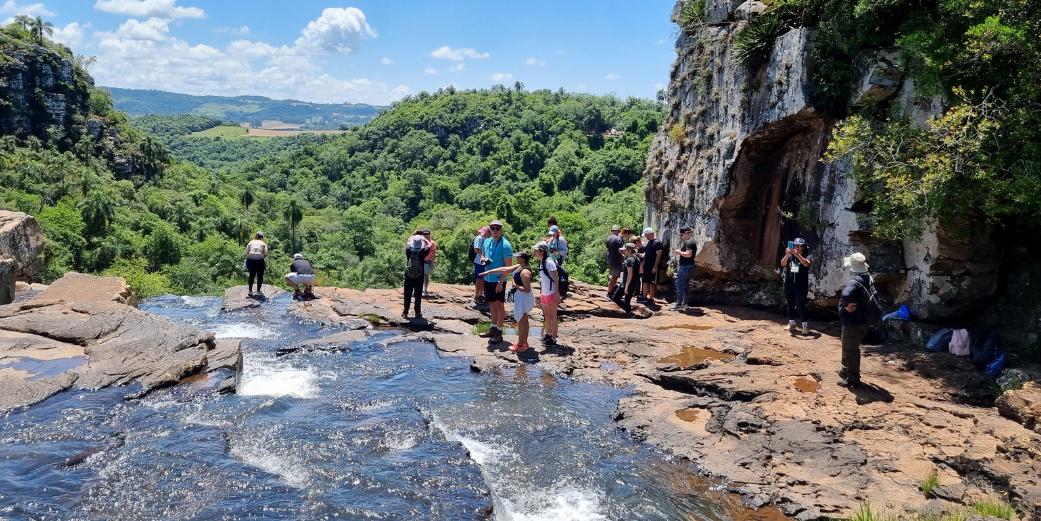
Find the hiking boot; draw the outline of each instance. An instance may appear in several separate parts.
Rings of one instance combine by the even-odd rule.
[[[544,345],[551,346],[556,346],[557,344],[555,338],[549,335],[544,335],[543,340]]]
[[[854,378],[843,375],[840,375],[837,384],[842,387],[851,388],[855,388],[859,386],[860,382],[859,378]]]
[[[490,342],[498,344],[503,342],[503,332],[504,331],[496,329],[496,334],[492,337],[490,338]]]
[[[485,338],[492,338],[495,334],[496,328],[493,326],[486,331],[479,333],[478,337]]]

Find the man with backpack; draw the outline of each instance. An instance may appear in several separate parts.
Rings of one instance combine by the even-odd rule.
[[[839,303],[839,310],[841,325],[841,342],[842,348],[840,377],[838,382],[840,386],[853,388],[859,386],[861,382],[860,366],[861,358],[860,346],[870,325],[877,321],[880,315],[880,310],[865,255],[858,252],[845,258],[843,264],[851,273],[851,277],[843,287]]]
[[[431,245],[430,241],[424,237],[422,231],[418,230],[405,242],[406,265],[404,275],[404,308],[401,316],[404,320],[408,318],[408,310],[414,298],[415,319],[422,319],[421,304],[425,270],[425,259],[429,253]]]

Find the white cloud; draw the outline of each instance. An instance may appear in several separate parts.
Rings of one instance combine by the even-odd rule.
[[[90,23],[82,24],[76,22],[72,22],[63,27],[56,27],[53,32],[52,39],[69,47],[78,46],[83,40],[84,30],[90,27]]]
[[[177,5],[177,0],[97,0],[94,7],[100,11],[137,17],[152,17],[165,19],[184,18],[203,18],[207,15],[203,9],[196,7],[183,7]]]
[[[547,64],[546,62],[538,59],[534,57],[528,57],[524,62],[525,65],[530,66],[546,66]]]
[[[431,58],[457,61],[461,61],[467,59],[486,59],[491,57],[490,53],[477,51],[472,48],[466,48],[454,49],[448,46],[442,46],[431,52]]]
[[[15,0],[7,0],[0,4],[0,15],[27,15],[33,17],[40,16],[47,17],[54,16],[55,13],[47,9],[43,3],[35,3],[19,5]]]
[[[234,35],[243,36],[247,35],[251,33],[251,27],[247,25],[236,27],[231,27],[225,26],[215,29],[214,32],[220,34],[230,34]]]
[[[352,53],[358,50],[363,38],[377,38],[377,33],[368,25],[365,15],[360,9],[353,7],[347,8],[327,8],[323,10],[319,18],[308,23],[295,43],[298,48],[329,52],[346,53]]]
[[[438,74],[438,73],[437,69],[427,66],[424,70],[424,74],[430,75],[434,75]]]
[[[465,69],[465,63],[461,62],[458,63],[450,67],[451,70],[456,71],[461,71]]]
[[[384,57],[380,60],[383,65],[389,65],[393,64],[393,60],[388,57]]]
[[[619,80],[622,77],[618,74],[612,72],[605,75],[604,79],[611,81]]]
[[[497,72],[491,75],[491,81],[498,83],[502,83],[507,82],[513,79],[512,73],[504,72]]]
[[[168,21],[155,17],[142,21],[129,19],[113,31],[96,32],[88,50],[98,58],[91,70],[100,85],[131,88],[157,88],[191,94],[243,95],[250,94],[324,102],[353,102],[388,104],[410,93],[406,85],[394,85],[367,78],[336,78],[324,70],[322,56],[328,52],[352,52],[357,50],[357,42],[364,37],[375,36],[375,31],[364,22],[364,15],[359,11],[356,15],[340,9],[326,9],[319,18],[306,25],[293,45],[273,45],[267,42],[238,39],[221,48],[188,42],[172,34]]]

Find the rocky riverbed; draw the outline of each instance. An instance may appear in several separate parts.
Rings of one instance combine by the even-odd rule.
[[[994,406],[994,387],[965,360],[904,345],[866,346],[862,371],[867,387],[851,391],[836,385],[840,353],[837,324],[816,323],[810,336],[791,336],[776,315],[737,307],[701,308],[691,312],[640,309],[642,318],[622,319],[601,288],[579,284],[575,295],[567,300],[558,347],[545,349],[533,341],[534,350],[517,354],[475,335],[475,326],[487,317],[470,305],[471,288],[433,284],[424,305],[425,320],[401,320],[399,291],[317,288],[317,300],[293,303],[290,314],[328,324],[358,328],[357,335],[371,334],[368,324],[407,330],[398,341],[430,340],[444,356],[472,357],[474,372],[533,364],[556,375],[629,387],[635,392],[618,403],[617,424],[637,437],[694,461],[706,474],[720,477],[751,506],[777,504],[785,514],[801,519],[845,516],[865,501],[893,512],[944,511],[989,497],[1003,496],[1021,508],[1026,518],[1037,518],[1041,501],[1041,434],[1037,423],[1038,392],[1033,383],[998,399],[1001,409]],[[935,472],[940,484],[928,498],[919,489],[919,484]]]

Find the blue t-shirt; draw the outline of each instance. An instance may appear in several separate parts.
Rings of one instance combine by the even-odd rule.
[[[490,270],[505,266],[505,259],[512,259],[513,254],[513,250],[511,245],[505,237],[501,237],[498,241],[490,237],[484,240],[482,247],[483,255],[492,261],[483,269]],[[501,275],[497,274],[489,274],[484,277],[485,282],[493,282],[498,283],[501,279]]]

